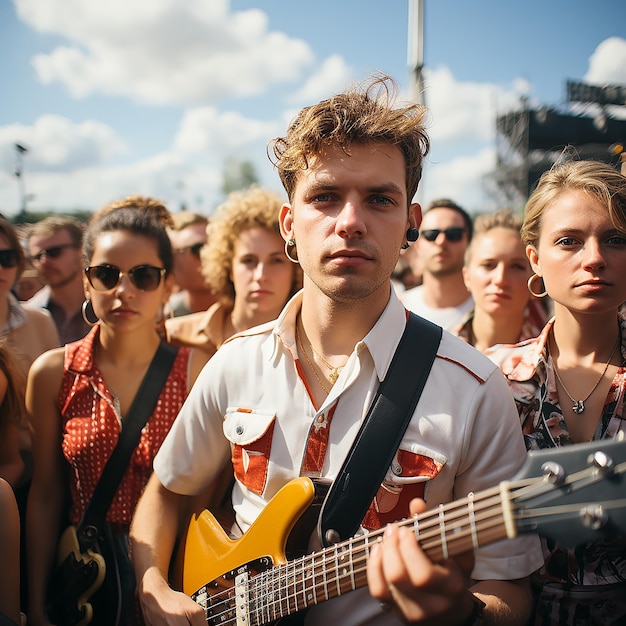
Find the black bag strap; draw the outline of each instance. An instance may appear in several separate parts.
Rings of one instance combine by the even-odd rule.
[[[151,362],[125,419],[117,444],[107,462],[77,530],[77,536],[82,549],[94,544],[96,540],[111,502],[133,453],[139,442],[142,430],[153,411],[178,352],[178,348],[164,342],[161,342]]]
[[[323,545],[327,546],[352,537],[357,531],[387,472],[412,417],[433,364],[442,335],[442,328],[410,312],[406,326],[387,373],[380,385],[352,446],[340,471],[324,501],[318,524],[318,533]]]

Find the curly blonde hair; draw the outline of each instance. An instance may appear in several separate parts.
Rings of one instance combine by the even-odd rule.
[[[208,243],[201,249],[201,263],[202,273],[208,285],[224,302],[233,303],[235,296],[234,287],[230,278],[235,244],[241,233],[252,228],[260,227],[280,235],[278,218],[283,200],[277,193],[254,186],[246,190],[232,192],[212,216],[207,227]],[[302,277],[300,268],[294,265],[294,278],[291,295],[301,287]]]

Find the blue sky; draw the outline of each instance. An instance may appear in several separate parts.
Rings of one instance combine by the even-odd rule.
[[[19,210],[21,198],[15,173],[15,142],[29,148],[22,165],[29,209],[97,209],[108,201],[135,192],[162,198],[175,210],[183,201],[189,208],[209,214],[220,201],[223,166],[230,159],[252,161],[262,184],[280,191],[279,181],[264,152],[267,140],[283,133],[297,109],[339,91],[379,69],[395,77],[405,99],[411,96],[407,58],[408,0],[314,0],[108,0],[104,4],[85,0],[0,0],[0,211],[11,216]],[[495,116],[516,107],[522,94],[533,103],[564,106],[566,79],[626,85],[626,1],[614,0],[527,0],[523,3],[498,0],[425,0],[424,51],[426,92],[432,150],[417,199],[423,202],[449,195],[471,211],[493,210],[498,202],[484,187],[483,178],[495,166]]]

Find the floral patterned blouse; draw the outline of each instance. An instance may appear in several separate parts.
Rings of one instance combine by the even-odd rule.
[[[554,322],[552,318],[538,337],[520,343],[514,346],[498,346],[490,356],[498,365],[507,378],[519,412],[525,442],[528,450],[573,445],[559,402],[552,361],[547,350],[547,341]],[[570,585],[603,585],[626,582],[626,537],[610,542],[600,541],[587,544],[566,552],[544,542],[546,553],[546,563],[541,573],[545,580]],[[626,385],[626,316],[620,314],[622,364],[618,369],[608,393],[601,418],[593,437],[594,440],[614,438],[620,431],[626,434],[626,416],[624,408]]]

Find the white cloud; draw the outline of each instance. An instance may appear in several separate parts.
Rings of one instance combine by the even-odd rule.
[[[484,188],[485,176],[492,172],[495,166],[495,148],[487,146],[473,155],[453,158],[448,161],[439,163],[425,162],[423,179],[418,190],[417,200],[426,207],[432,200],[443,197],[452,198],[471,213],[491,211],[495,208],[494,200],[488,199]]]
[[[0,150],[2,165],[6,167],[7,162],[13,159],[14,144],[19,143],[29,149],[24,158],[29,170],[70,171],[80,167],[103,164],[112,157],[127,152],[127,146],[112,128],[98,121],[90,120],[76,124],[62,116],[49,114],[38,117],[33,126],[14,124],[0,128]]]
[[[296,81],[314,62],[313,52],[306,42],[269,29],[266,13],[255,9],[230,14],[227,0],[134,0],[112,0],[105,3],[88,3],[83,0],[16,0],[16,8],[21,19],[41,31],[63,35],[69,42],[33,59],[35,70],[43,84],[62,83],[78,98],[98,93],[124,96],[145,104],[177,104],[208,103],[229,98],[260,94],[273,84]]]
[[[189,111],[184,114],[180,127],[174,141],[175,149],[179,152],[195,154],[201,152],[212,154],[221,158],[234,150],[260,142],[264,143],[279,130],[275,122],[264,122],[247,118],[236,112],[227,112],[221,113],[212,107],[201,107]]]
[[[33,127],[14,125],[0,128],[0,211],[11,215],[19,210],[20,202],[17,180],[14,176],[16,161],[15,144],[18,140],[30,150],[23,157],[25,190],[30,197],[27,208],[34,210],[94,210],[114,199],[137,193],[153,196],[164,200],[172,210],[183,204],[209,214],[222,199],[221,187],[224,163],[230,158],[252,161],[262,184],[280,191],[279,181],[266,156],[265,147],[268,138],[282,131],[276,124],[246,118],[235,112],[220,113],[211,107],[202,107],[185,113],[169,149],[146,158],[124,163],[114,156],[124,154],[126,146],[109,127],[93,121],[75,125],[65,118],[50,115],[39,118]]]
[[[600,43],[590,58],[588,70],[584,77],[584,81],[594,84],[601,85],[609,84],[626,85],[626,39],[618,37],[611,37]]]
[[[528,85],[517,80],[507,89],[488,83],[458,82],[446,66],[425,71],[425,102],[430,114],[431,123],[429,127],[429,134],[434,144],[470,141],[493,141],[495,134],[495,121],[497,113],[518,106],[519,97],[528,89]]]
[[[289,102],[306,105],[317,102],[334,94],[343,91],[353,79],[353,70],[348,66],[340,55],[330,55],[307,80],[303,86],[289,98]]]

